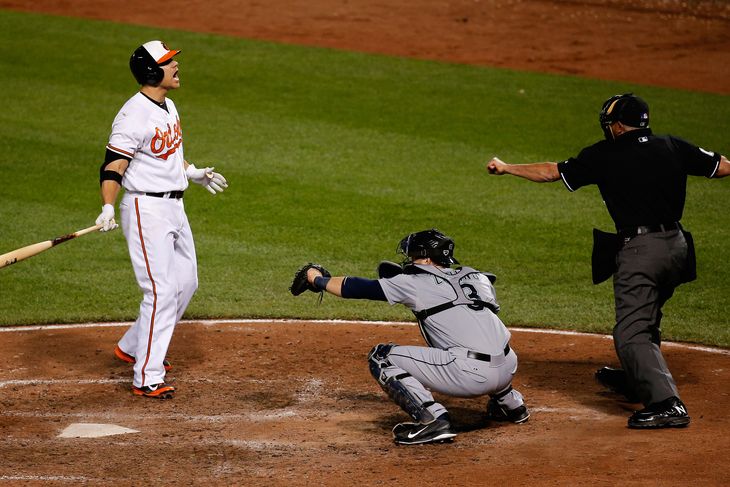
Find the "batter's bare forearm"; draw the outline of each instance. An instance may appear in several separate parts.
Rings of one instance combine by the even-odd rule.
[[[104,180],[101,185],[101,197],[103,204],[109,204],[114,205],[118,196],[121,187],[116,181],[108,180]]]

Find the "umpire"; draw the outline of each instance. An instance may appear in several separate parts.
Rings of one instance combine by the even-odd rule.
[[[596,372],[597,379],[606,386],[644,404],[644,409],[634,412],[627,421],[630,428],[655,428],[688,426],[690,418],[680,398],[676,385],[660,350],[662,307],[678,285],[695,279],[694,249],[691,236],[680,224],[685,202],[687,175],[721,178],[730,174],[730,163],[725,156],[696,146],[677,137],[654,135],[649,127],[649,107],[643,99],[631,93],[612,96],[603,104],[599,119],[606,139],[580,151],[579,155],[557,163],[507,164],[495,157],[487,165],[488,172],[495,175],[510,174],[537,182],[553,182],[561,179],[571,193],[584,185],[597,184],[618,233],[607,233],[594,230],[593,279],[595,284],[613,275],[616,323],[613,331],[614,345],[623,370],[605,367]]]

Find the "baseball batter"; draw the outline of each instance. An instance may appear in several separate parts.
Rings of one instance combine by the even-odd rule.
[[[434,399],[431,391],[459,397],[492,396],[487,405],[487,414],[492,420],[522,423],[528,420],[529,414],[521,394],[511,386],[517,367],[517,355],[509,345],[510,333],[497,315],[499,308],[493,285],[494,276],[469,267],[450,267],[458,262],[453,255],[454,243],[452,239],[435,229],[410,234],[401,241],[398,248],[406,258],[402,265],[383,261],[379,267],[380,280],[372,280],[359,277],[332,277],[321,265],[309,264],[300,269],[295,276],[291,290],[295,296],[305,291],[326,292],[345,298],[377,300],[403,304],[415,314],[427,346],[400,346],[392,343],[375,345],[368,357],[371,374],[391,399],[413,418],[415,422],[400,423],[393,428],[394,441],[399,444],[416,444],[451,441],[456,435],[445,407]]]
[[[207,188],[213,195],[227,187],[226,179],[211,168],[197,168],[184,159],[183,138],[179,114],[173,101],[166,96],[169,91],[180,87],[178,63],[175,57],[180,51],[170,49],[160,40],[145,43],[135,50],[130,59],[130,70],[142,88],[124,104],[114,120],[104,162],[99,170],[103,208],[95,223],[104,225],[100,231],[117,229],[114,206],[121,186],[126,190],[119,206],[122,227],[136,278],[143,295],[138,318],[118,343],[114,353],[117,358],[134,364],[133,394],[141,396],[164,399],[173,397],[176,389],[165,382],[165,372],[171,368],[165,357],[176,323],[180,320],[198,285],[196,256],[193,238],[183,203],[183,194],[188,185],[188,179]]]

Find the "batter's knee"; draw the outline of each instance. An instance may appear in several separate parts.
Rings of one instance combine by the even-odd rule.
[[[196,276],[194,279],[188,280],[182,283],[181,282],[182,294],[188,297],[192,297],[198,288],[198,280]]]

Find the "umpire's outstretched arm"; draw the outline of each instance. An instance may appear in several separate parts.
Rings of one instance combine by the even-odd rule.
[[[495,175],[500,175],[509,174],[521,177],[536,182],[553,182],[560,179],[560,174],[557,163],[553,162],[543,162],[528,164],[509,164],[504,162],[495,156],[491,159],[486,168],[489,173]],[[730,175],[730,161],[723,155],[721,155],[717,170],[712,178],[723,178]]]
[[[517,176],[536,182],[553,182],[560,179],[560,174],[557,167],[557,163],[551,162],[544,162],[529,164],[508,164],[502,161],[498,158],[494,157],[487,165],[488,173],[496,175],[511,174]]]

